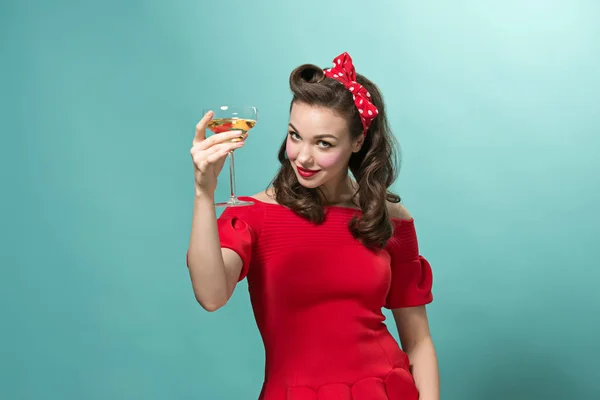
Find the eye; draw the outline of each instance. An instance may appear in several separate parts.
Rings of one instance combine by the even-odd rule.
[[[289,131],[288,133],[290,137],[294,140],[300,140],[300,136],[295,132],[293,131]]]
[[[328,148],[332,147],[332,144],[328,142],[324,141],[319,141],[320,146],[324,148]]]

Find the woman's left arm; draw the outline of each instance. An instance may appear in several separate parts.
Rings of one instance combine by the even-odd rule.
[[[408,356],[411,364],[411,370],[420,395],[419,400],[440,400],[440,391],[438,363],[434,345],[430,334],[429,323],[425,306],[418,306],[412,307],[392,309],[393,314],[398,331],[402,348]]]

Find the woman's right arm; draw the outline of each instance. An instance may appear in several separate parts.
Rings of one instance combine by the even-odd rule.
[[[188,251],[187,262],[195,297],[202,307],[208,311],[214,311],[223,306],[230,299],[242,269],[242,259],[238,254],[229,249],[221,248],[219,238],[214,200],[214,192],[216,188],[217,179],[229,151],[242,147],[244,142],[230,142],[234,138],[239,137],[239,132],[231,132],[214,135],[206,140],[205,131],[213,114],[209,111],[196,126],[196,133],[191,151],[194,167],[195,191],[192,226]]]
[[[214,311],[226,304],[234,290],[242,269],[242,258],[232,250],[220,247],[214,203],[213,198],[197,197],[194,200],[194,208],[187,262],[195,297],[202,307],[208,311]]]

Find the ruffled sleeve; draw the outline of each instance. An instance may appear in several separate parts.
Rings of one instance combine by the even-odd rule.
[[[432,302],[433,298],[432,291],[433,276],[431,267],[428,261],[419,253],[418,242],[413,219],[409,220],[394,219],[393,222],[395,231],[386,248],[391,257],[391,285],[386,299],[385,308],[391,309],[424,305]]]
[[[260,232],[262,225],[262,208],[258,203],[252,206],[234,207],[227,207],[217,220],[218,231],[221,247],[230,249],[237,253],[242,259],[243,265],[238,281],[242,280],[247,276]]]

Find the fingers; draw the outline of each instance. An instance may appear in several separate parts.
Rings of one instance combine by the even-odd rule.
[[[243,147],[245,143],[244,141],[237,142],[233,142],[229,140],[222,143],[217,143],[213,145],[206,146],[210,139],[208,139],[203,142],[193,145],[190,152],[193,156],[197,154],[204,154],[202,158],[206,158],[207,156],[216,152],[223,151],[227,152],[233,150]],[[216,136],[225,136],[225,134],[215,135]],[[234,135],[234,137],[238,137],[240,135]]]
[[[209,166],[218,164],[222,167],[224,160],[230,152],[225,150],[221,149],[216,151],[208,156],[198,163],[196,163],[197,168],[203,173],[206,173],[209,167]],[[214,173],[218,175],[218,171]]]
[[[213,113],[212,111],[208,111],[202,118],[198,123],[196,126],[196,132],[193,141],[194,144],[198,143],[202,141],[206,138],[205,131],[206,133],[206,128],[211,119],[212,119]]]
[[[212,164],[216,163],[220,160],[225,158],[228,155],[229,151],[225,151],[221,150],[221,151],[216,152],[208,156],[206,160],[208,164]]]
[[[237,139],[242,135],[242,131],[236,130],[238,131],[231,131],[219,134],[212,135],[207,139],[198,142],[193,143],[198,145],[201,150],[206,150],[216,145],[223,143],[231,142],[232,140]]]
[[[229,152],[243,147],[245,142],[231,142],[221,143],[204,150],[203,147],[204,142],[202,142],[193,146],[190,152],[195,165],[203,172],[207,166],[216,162],[227,155]],[[215,135],[219,137],[223,135]]]

